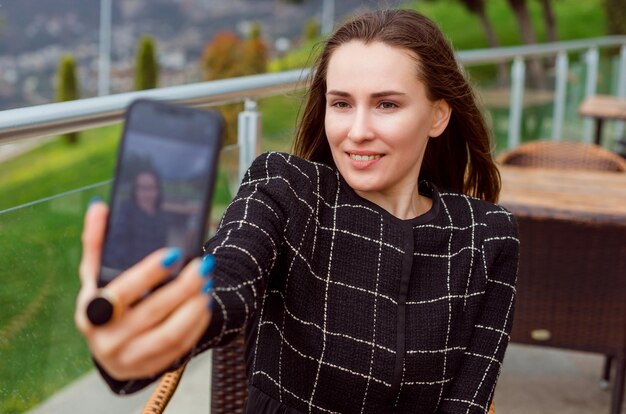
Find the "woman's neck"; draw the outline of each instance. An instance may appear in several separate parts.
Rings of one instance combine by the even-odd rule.
[[[388,194],[377,192],[365,192],[354,190],[358,195],[367,200],[374,203],[384,209],[397,218],[405,220],[414,218],[420,216],[430,210],[432,206],[432,199],[420,194],[417,185],[413,190],[408,192],[392,194]]]

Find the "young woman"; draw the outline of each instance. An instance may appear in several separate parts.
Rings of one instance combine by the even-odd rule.
[[[113,242],[109,244],[109,249],[103,252],[104,262],[113,267],[120,269],[128,268],[156,249],[165,245],[167,240],[168,220],[166,213],[161,209],[162,199],[162,188],[160,176],[154,169],[148,168],[137,171],[132,178],[130,197],[120,205],[120,214],[115,219],[119,221],[112,228],[125,230],[112,232],[109,236]]]
[[[83,284],[75,317],[106,380],[115,392],[126,393],[142,388],[165,370],[210,347],[226,343],[242,332],[246,335],[249,387],[248,413],[375,413],[392,412],[483,413],[489,407],[511,331],[519,244],[513,215],[495,204],[500,187],[499,176],[490,153],[489,135],[473,94],[440,30],[429,20],[414,11],[394,10],[365,14],[341,26],[328,40],[316,66],[295,142],[295,155],[272,153],[261,155],[250,167],[215,236],[205,244],[206,259],[189,263],[177,279],[130,309],[128,305],[167,274],[175,253],[157,250],[106,287],[116,297],[123,316],[98,329],[90,325],[83,314],[86,302],[95,295],[95,278],[107,209],[102,203],[93,204],[86,215],[81,276]],[[209,283],[197,275],[211,275]]]

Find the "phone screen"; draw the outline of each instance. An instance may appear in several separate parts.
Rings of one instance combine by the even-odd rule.
[[[102,258],[99,283],[102,287],[150,253],[161,247],[178,247],[183,249],[185,261],[200,254],[215,176],[217,157],[221,142],[221,118],[212,113],[148,101],[144,101],[131,108],[126,121],[111,198],[111,206]]]

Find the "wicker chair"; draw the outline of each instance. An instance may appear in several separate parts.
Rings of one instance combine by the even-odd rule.
[[[243,336],[239,336],[232,342],[225,346],[212,349],[211,414],[238,414],[243,412],[245,402],[247,398],[247,390],[246,367],[244,355],[244,343]],[[164,374],[145,405],[142,414],[159,414],[163,412],[177,388],[185,368],[185,365],[177,370]]]
[[[515,342],[602,353],[607,356],[602,376],[605,382],[609,382],[612,362],[616,362],[616,372],[613,390],[611,414],[621,413],[626,365],[626,268],[626,223],[604,223],[598,220],[584,222],[555,217],[538,217],[522,211],[513,211],[518,221],[521,245],[516,310],[512,339]],[[497,158],[500,164],[548,168],[626,172],[626,160],[596,145],[568,142],[539,141],[523,145]]]
[[[568,141],[534,141],[520,146],[510,151],[503,153],[498,159],[498,163],[505,165],[582,170],[626,172],[626,160],[615,154],[597,145]]]
[[[242,414],[247,396],[247,385],[244,352],[244,342],[241,335],[233,342],[223,347],[213,349],[212,363],[211,402],[211,414]],[[163,376],[144,408],[142,414],[160,414],[164,411],[176,388],[184,371],[184,366],[175,371],[169,372]],[[492,402],[488,414],[495,414],[494,404]]]
[[[539,218],[516,213],[519,227],[520,247],[520,263],[517,287],[517,302],[512,337],[514,342],[599,353],[608,356],[603,375],[608,381],[612,359],[616,369],[613,387],[611,414],[621,414],[626,367],[626,225],[599,223],[594,221],[584,222],[559,218]]]

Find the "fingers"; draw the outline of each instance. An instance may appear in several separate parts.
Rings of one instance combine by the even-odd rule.
[[[98,329],[94,336],[98,352],[94,354],[103,367],[116,378],[121,380],[149,376],[161,372],[192,349],[208,326],[212,315],[209,307],[211,282],[207,283],[204,278],[198,275],[198,259],[186,267],[177,279],[152,294],[130,310],[128,314],[119,322]],[[175,304],[179,304],[169,313],[163,309],[169,309]],[[200,265],[200,273],[208,267]]]
[[[82,243],[83,251],[79,270],[82,284],[88,286],[95,286],[97,281],[97,276],[100,263],[102,247],[104,239],[108,214],[108,207],[103,202],[95,202],[90,205],[85,215],[82,237]]]
[[[120,347],[134,337],[160,323],[174,311],[191,298],[201,294],[203,287],[208,281],[199,274],[202,269],[200,259],[195,259],[187,265],[179,275],[172,281],[149,295],[136,305],[128,312],[123,324],[116,328],[114,333],[108,334],[105,339],[106,343],[105,348],[112,351]]]
[[[108,214],[108,207],[103,202],[95,202],[90,205],[85,215],[82,236],[82,256],[79,268],[79,274],[81,282],[81,289],[77,297],[76,306],[74,317],[77,328],[86,335],[92,327],[91,326],[85,314],[85,309],[88,302],[96,293],[98,272],[101,258],[101,253]]]
[[[183,304],[162,323],[157,327],[146,332],[131,342],[125,347],[123,355],[119,355],[121,366],[136,367],[133,375],[142,376],[152,375],[161,371],[171,365],[174,361],[190,351],[193,346],[197,343],[210,321],[211,313],[208,309],[209,297],[205,295],[197,295]]]
[[[129,307],[143,297],[151,290],[160,284],[167,277],[172,273],[175,264],[179,262],[182,258],[182,250],[175,248],[162,248],[152,253],[116,278],[107,285],[107,290],[116,297],[123,312]]]

